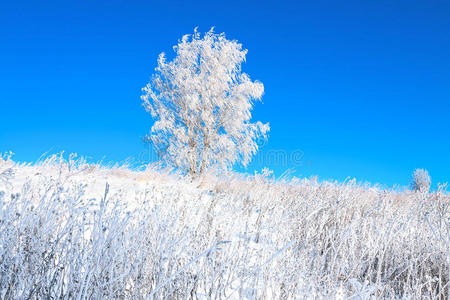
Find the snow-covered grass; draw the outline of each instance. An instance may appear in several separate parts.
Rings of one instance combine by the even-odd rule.
[[[393,298],[416,299],[420,298],[449,299],[450,251],[450,198],[443,188],[431,193],[385,190],[378,187],[360,185],[352,181],[341,183],[322,182],[312,179],[275,180],[263,174],[248,176],[233,174],[218,176],[209,173],[203,179],[192,181],[171,172],[149,168],[144,171],[133,171],[123,167],[105,167],[87,164],[84,160],[73,158],[64,161],[58,156],[53,156],[44,161],[31,165],[13,163],[8,157],[0,157],[0,299],[88,298],[165,299],[171,298],[226,299],[246,298],[251,299],[328,298],[350,299]]]

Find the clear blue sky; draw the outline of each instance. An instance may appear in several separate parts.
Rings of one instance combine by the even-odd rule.
[[[1,1],[0,14],[0,152],[13,150],[16,160],[35,161],[45,151],[55,152],[63,150],[89,156],[94,160],[121,161],[129,157],[143,157],[145,148],[140,139],[151,126],[152,120],[140,105],[141,88],[147,83],[156,65],[157,55],[162,51],[169,53],[183,34],[191,33],[197,25],[202,33],[214,25],[217,32],[225,32],[229,38],[239,40],[249,51],[244,69],[252,78],[262,81],[265,86],[264,103],[256,105],[253,119],[271,123],[270,139],[246,171],[260,170],[265,164],[279,174],[291,167],[298,176],[317,175],[321,178],[343,180],[347,177],[354,177],[360,181],[378,182],[390,186],[396,184],[407,185],[413,168],[428,168],[434,183],[450,181],[450,1],[395,1],[387,0],[365,1],[204,1],[18,1]],[[304,153],[300,161],[297,153]]]

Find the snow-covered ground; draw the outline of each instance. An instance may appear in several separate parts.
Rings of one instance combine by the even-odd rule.
[[[263,174],[245,177],[237,174],[218,176],[210,174],[200,180],[190,181],[182,176],[150,168],[140,172],[118,167],[107,168],[88,164],[76,159],[62,160],[55,156],[33,165],[18,165],[6,157],[0,158],[0,298],[19,299],[73,298],[80,299],[171,299],[256,299],[327,298],[350,299],[393,298],[417,299],[422,298],[449,298],[450,256],[450,198],[444,190],[428,193],[383,190],[377,187],[359,185],[352,181],[341,183],[319,182],[313,179],[275,180]]]

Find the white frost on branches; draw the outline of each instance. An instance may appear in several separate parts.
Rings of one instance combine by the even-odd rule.
[[[411,186],[412,190],[420,192],[428,193],[430,189],[431,183],[431,178],[427,170],[423,169],[415,169],[412,175],[411,182]]]
[[[251,80],[249,76],[241,71],[241,65],[245,60],[247,52],[239,42],[226,39],[224,34],[215,34],[213,28],[202,37],[196,28],[193,35],[185,35],[174,49],[176,55],[174,59],[168,62],[164,53],[160,54],[156,71],[150,83],[143,88],[144,94],[142,98],[144,107],[150,112],[155,121],[148,139],[156,148],[158,154],[164,163],[185,170],[192,175],[199,175],[212,166],[227,170],[238,162],[246,166],[258,149],[257,138],[266,138],[270,125],[259,122],[251,123],[251,112],[254,102],[261,99],[265,88],[261,82]]]

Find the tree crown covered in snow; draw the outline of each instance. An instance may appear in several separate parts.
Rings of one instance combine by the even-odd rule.
[[[430,189],[431,183],[431,178],[427,170],[423,169],[415,169],[412,175],[411,182],[411,188],[415,191],[423,192],[428,193]]]
[[[251,112],[254,102],[260,100],[265,89],[261,82],[251,80],[249,76],[241,71],[241,66],[245,59],[247,52],[238,41],[226,39],[224,34],[216,34],[212,29],[202,36],[196,29],[192,35],[185,35],[174,49],[176,54],[174,60],[168,61],[164,53],[159,55],[156,71],[151,80],[143,89],[144,93],[142,97],[144,107],[149,111],[155,120],[148,138],[154,145],[160,158],[168,165],[182,169],[193,175],[200,174],[212,166],[227,169],[240,162],[245,167],[258,150],[257,138],[267,138],[270,125],[259,122],[251,123]]]

